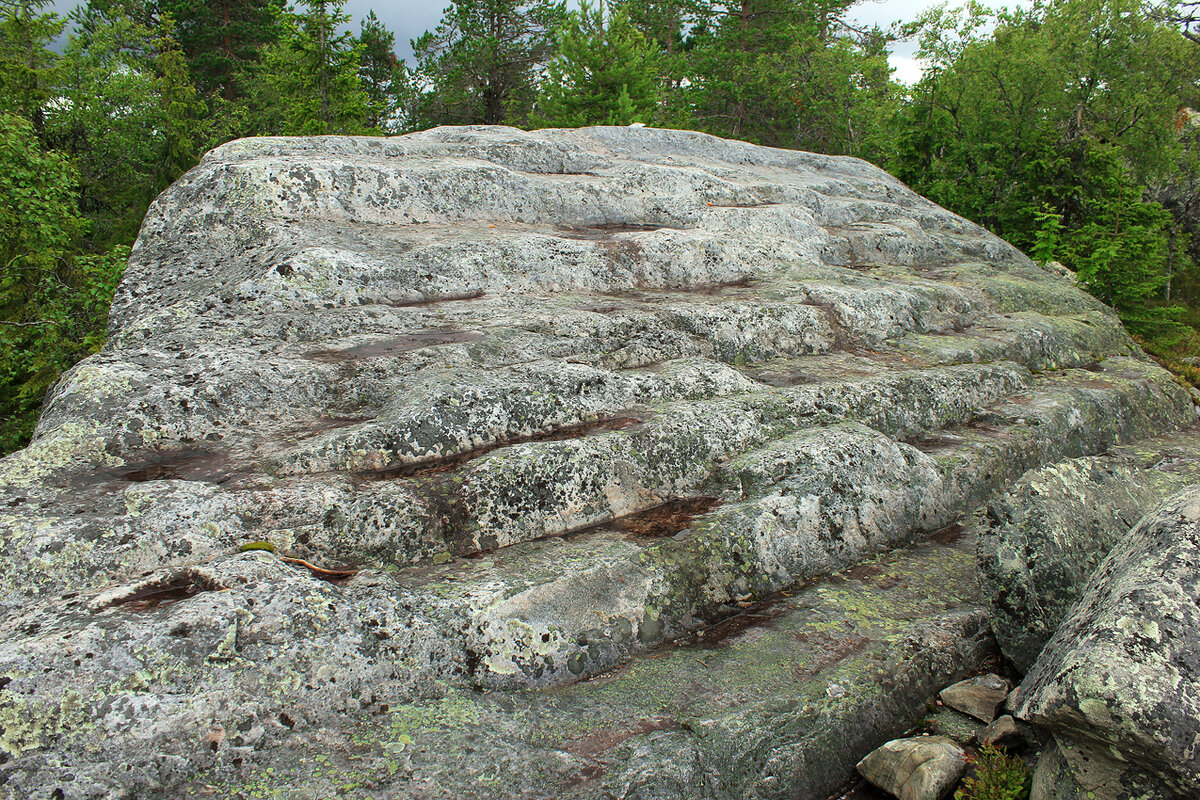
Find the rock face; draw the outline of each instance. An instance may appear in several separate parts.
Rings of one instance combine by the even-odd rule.
[[[1090,577],[1110,550],[1125,538],[1140,518],[1175,492],[1200,481],[1200,435],[1190,430],[1113,449],[1104,455],[1070,460],[1031,471],[989,506],[991,521],[980,541],[979,552],[984,594],[988,599],[991,623],[1002,651],[1022,672],[1030,670],[1040,651],[1080,597]]]
[[[1120,773],[1129,765],[1156,774],[1163,783],[1186,797],[1200,795],[1200,747],[1197,742],[1197,722],[1200,712],[1200,614],[1196,600],[1200,593],[1200,487],[1192,487],[1168,499],[1111,550],[1087,585],[1080,600],[1051,639],[1022,684],[1017,711],[1021,717],[1063,735],[1116,755]]]
[[[1196,419],[1188,395],[1134,347],[1111,311],[976,226],[942,210],[861,161],[766,149],[692,133],[610,128],[526,133],[504,128],[450,128],[395,138],[244,139],[215,150],[152,206],[114,304],[106,349],[73,369],[50,395],[32,445],[0,462],[0,795],[7,797],[349,796],[391,797],[821,797],[832,793],[865,753],[914,724],[937,689],[979,668],[988,639],[971,563],[971,511],[1028,470],[1179,428]]]

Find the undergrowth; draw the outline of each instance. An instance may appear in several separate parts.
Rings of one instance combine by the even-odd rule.
[[[1031,777],[1029,767],[1018,757],[1008,755],[992,745],[983,745],[977,755],[970,757],[976,768],[975,776],[964,779],[961,787],[954,794],[955,800],[1028,800],[1030,795]]]

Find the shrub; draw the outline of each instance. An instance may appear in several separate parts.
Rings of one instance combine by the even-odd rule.
[[[976,767],[976,775],[964,779],[962,786],[955,793],[954,800],[1028,800],[1030,793],[1031,779],[1030,770],[1019,757],[1010,756],[992,745],[983,745],[976,756],[971,758]]]

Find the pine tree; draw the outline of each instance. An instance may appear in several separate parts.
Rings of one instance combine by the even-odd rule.
[[[425,90],[421,96],[420,125],[520,123],[528,114],[535,94],[535,70],[554,52],[556,28],[565,17],[565,3],[560,0],[454,0],[437,28],[411,42],[417,61],[417,79]]]
[[[281,26],[282,0],[154,0],[159,13],[169,14],[175,20],[176,36],[187,59],[188,67],[198,89],[203,95],[217,95],[228,101],[236,100],[246,92],[244,84],[250,67],[260,60],[262,50],[277,40],[282,32]]]

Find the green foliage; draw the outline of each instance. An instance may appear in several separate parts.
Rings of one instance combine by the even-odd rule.
[[[63,155],[43,150],[29,121],[6,113],[0,116],[0,257],[4,268],[0,280],[0,396],[0,450],[14,449],[28,439],[44,394],[62,370],[99,347],[116,283],[123,271],[129,248],[119,247],[103,255],[72,254],[72,247],[87,225],[76,207],[77,172]]]
[[[39,281],[39,275],[52,269],[56,261],[64,255],[76,237],[82,233],[85,224],[75,203],[78,174],[67,158],[58,153],[44,152],[29,120],[3,113],[0,117],[0,261],[4,266],[5,304],[11,304],[14,290],[25,297]]]
[[[741,138],[763,144],[869,157],[885,163],[890,155],[891,122],[899,108],[900,93],[889,81],[885,37],[878,29],[852,36],[843,19],[853,0],[748,0],[736,6],[712,5],[702,8],[692,27],[687,44],[685,78],[672,98],[677,110],[681,103],[691,118],[690,126],[719,135]]]
[[[1169,274],[1190,268],[1176,239],[1176,221],[1153,199],[1148,184],[1161,185],[1160,196],[1176,200],[1184,174],[1198,175],[1197,163],[1185,161],[1177,124],[1179,104],[1194,92],[1200,68],[1194,48],[1176,29],[1148,15],[1140,0],[1055,0],[1024,11],[992,13],[975,3],[953,11],[943,7],[927,13],[912,30],[920,32],[921,54],[931,64],[904,112],[894,168],[899,176],[932,199],[984,225],[1042,261],[1053,256],[1077,272],[1081,285],[1116,308],[1136,331],[1170,323],[1167,313],[1149,301],[1162,290]]]
[[[983,745],[978,753],[973,759],[977,770],[975,776],[964,779],[962,787],[955,792],[954,800],[1027,800],[1030,794],[1031,780],[1030,770],[1019,757],[1009,756],[1002,751],[990,745]]]
[[[154,197],[197,160],[197,147],[204,134],[204,108],[188,76],[168,18],[150,29],[116,7],[109,15],[92,12],[87,36],[73,35],[63,52],[58,93],[61,100],[46,117],[46,140],[52,146],[70,155],[79,168],[81,181],[79,207],[92,221],[92,243],[97,249],[133,241],[147,207]]]
[[[47,0],[12,3],[7,13],[0,22],[0,112],[15,114],[31,121],[40,133],[43,124],[46,107],[51,98],[56,79],[57,56],[48,46],[63,30],[65,21],[54,13],[37,13]]]
[[[369,112],[367,122],[368,127],[381,129],[386,132],[397,132],[401,127],[401,112],[407,93],[408,75],[404,65],[395,54],[395,35],[385,27],[372,10],[362,22],[358,40],[361,46],[359,76],[368,100]]]
[[[421,126],[444,124],[492,124],[520,122],[528,116],[536,92],[535,79],[538,69],[554,51],[555,31],[565,18],[565,3],[560,0],[454,0],[436,29],[411,42],[417,61],[418,80],[422,83],[417,124]]]
[[[634,122],[650,123],[658,106],[660,91],[658,65],[660,52],[657,46],[633,26],[627,10],[623,8],[607,11],[603,0],[595,5],[583,0],[579,10],[570,12],[560,29],[557,55],[550,61],[530,125],[540,127],[576,127],[588,125],[628,125]]]
[[[1062,228],[1062,217],[1048,204],[1043,204],[1043,209],[1033,212],[1037,226],[1034,235],[1034,241],[1031,254],[1035,261],[1043,266],[1055,259],[1058,253],[1060,244],[1060,235]]]
[[[346,134],[365,133],[371,112],[370,99],[359,75],[363,46],[350,32],[340,30],[350,18],[342,12],[342,3],[323,0],[304,0],[304,14],[287,13],[283,21],[283,31],[278,42],[266,50],[259,73],[262,92],[257,98],[260,111],[258,132],[282,135]]]
[[[247,93],[247,80],[263,49],[276,41],[281,33],[280,20],[283,3],[279,0],[155,0],[153,9],[162,14],[169,14],[176,24],[176,38],[186,58],[188,69],[194,79],[197,91],[203,95],[216,95],[230,102]]]

